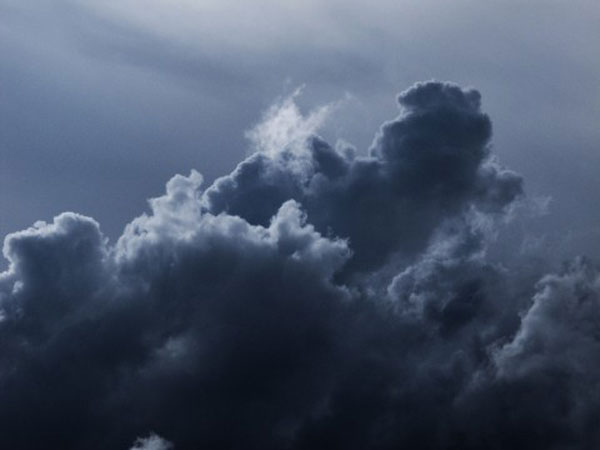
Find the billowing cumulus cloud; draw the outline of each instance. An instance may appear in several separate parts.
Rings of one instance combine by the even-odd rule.
[[[134,446],[129,450],[171,450],[173,447],[171,443],[154,434],[152,434],[147,437],[136,439]]]
[[[277,154],[257,153],[239,165],[233,173],[216,181],[203,195],[207,209],[214,213],[225,212],[243,217],[251,223],[266,224],[284,199],[294,198],[306,208],[309,219],[319,230],[350,239],[354,255],[348,270],[375,270],[396,253],[410,258],[424,249],[433,233],[446,220],[457,217],[472,209],[495,213],[501,212],[521,193],[521,180],[516,174],[498,166],[489,154],[491,121],[480,109],[480,94],[473,90],[464,90],[454,85],[430,82],[417,85],[401,94],[398,99],[402,110],[400,117],[381,126],[367,157],[358,156],[349,148],[334,148],[319,138],[309,139],[303,151],[298,151],[298,143],[294,141]],[[287,116],[288,107],[283,106],[283,115]],[[264,127],[271,136],[270,127]]]
[[[521,177],[500,165],[490,152],[491,124],[477,91],[446,83],[426,82],[415,85],[399,95],[399,117],[382,125],[366,155],[344,144],[330,145],[314,133],[323,117],[336,111],[324,108],[304,118],[290,99],[271,111],[250,135],[258,148],[231,173],[205,187],[199,172],[172,177],[163,196],[150,200],[150,211],[130,222],[117,242],[111,245],[93,219],[69,212],[6,237],[3,251],[11,266],[0,278],[0,440],[10,449],[137,449],[258,448],[262,449],[521,448],[594,448],[598,443],[598,329],[600,287],[598,271],[591,262],[579,259],[557,274],[524,275],[518,266],[506,267],[487,255],[498,228],[523,195]]]

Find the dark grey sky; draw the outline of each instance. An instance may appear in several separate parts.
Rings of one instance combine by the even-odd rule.
[[[124,225],[146,208],[145,199],[160,194],[166,179],[195,167],[209,181],[229,171],[249,150],[243,133],[254,125],[271,102],[302,84],[307,86],[298,101],[306,109],[347,97],[321,132],[330,139],[343,138],[365,152],[379,123],[397,114],[394,95],[416,81],[434,78],[477,87],[484,94],[484,107],[493,119],[495,152],[506,165],[523,174],[529,195],[552,196],[550,213],[540,226],[544,232],[573,240],[573,253],[598,241],[600,188],[597,175],[600,171],[600,61],[598,57],[600,9],[596,1],[457,1],[382,1],[371,7],[366,2],[318,1],[279,2],[268,0],[249,2],[221,1],[61,1],[0,0],[0,149],[1,155],[0,236],[70,209],[95,217],[112,240],[119,235]]]

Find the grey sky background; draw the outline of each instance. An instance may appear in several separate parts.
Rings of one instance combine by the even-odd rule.
[[[600,5],[594,1],[381,1],[376,3],[331,1],[125,1],[0,1],[0,232],[2,236],[65,211],[76,211],[96,218],[112,241],[119,236],[125,224],[146,208],[146,198],[162,194],[165,182],[174,174],[198,169],[208,182],[230,171],[250,151],[244,132],[257,123],[272,101],[302,85],[307,86],[297,101],[304,110],[345,98],[321,132],[331,141],[341,138],[366,151],[380,123],[397,115],[395,95],[416,81],[436,78],[476,87],[483,94],[483,109],[493,118],[494,151],[505,165],[522,174],[529,198],[552,196],[548,213],[526,225],[528,234],[563,257],[583,252],[599,255],[600,191],[600,57]]]

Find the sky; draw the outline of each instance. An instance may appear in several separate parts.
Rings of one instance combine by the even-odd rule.
[[[0,99],[2,170],[0,235],[19,230],[42,218],[46,220],[63,211],[77,211],[96,217],[112,240],[118,237],[130,219],[145,209],[146,198],[160,194],[164,182],[175,173],[186,173],[194,167],[210,181],[231,170],[250,149],[243,133],[254,126],[271,103],[301,86],[306,86],[298,102],[307,109],[347,99],[320,131],[331,140],[344,139],[365,153],[380,123],[397,115],[393,96],[417,81],[436,79],[475,87],[484,93],[485,110],[494,118],[494,148],[501,160],[525,176],[529,194],[553,197],[546,233],[570,234],[578,251],[595,245],[600,191],[597,186],[600,103],[600,62],[597,57],[599,9],[596,2],[534,1],[382,2],[370,7],[363,2],[314,1],[282,2],[263,0],[243,3],[222,1],[72,1],[2,1],[0,14],[2,91]]]
[[[16,449],[57,448],[73,449],[304,448],[598,448],[600,407],[600,339],[600,179],[600,5],[595,1],[393,1],[69,0],[0,0],[0,236],[5,237],[0,279],[0,443]]]

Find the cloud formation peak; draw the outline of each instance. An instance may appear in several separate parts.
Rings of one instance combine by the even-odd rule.
[[[234,171],[204,188],[199,172],[172,177],[163,196],[150,200],[150,211],[132,221],[115,244],[108,243],[95,220],[70,212],[6,237],[3,251],[11,266],[0,278],[0,439],[7,448],[127,449],[259,448],[263,449],[520,448],[593,448],[599,442],[597,373],[599,277],[594,264],[579,259],[561,273],[518,276],[518,267],[505,267],[488,258],[486,250],[497,226],[523,194],[521,177],[500,165],[490,152],[491,121],[481,109],[480,93],[448,83],[430,82],[417,84],[399,95],[400,116],[382,125],[366,155],[344,145],[332,146],[314,134],[316,119],[303,117],[293,103],[284,103],[284,121],[273,110],[256,132],[269,138],[258,143],[269,150],[250,154]]]

